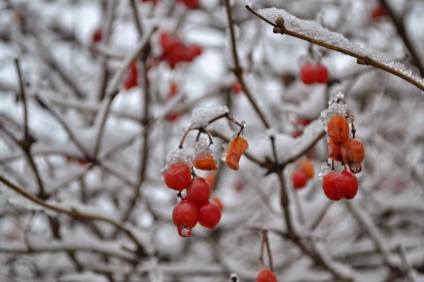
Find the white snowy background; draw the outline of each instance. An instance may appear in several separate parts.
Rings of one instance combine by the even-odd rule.
[[[272,34],[272,28],[246,10],[244,0],[230,1],[239,58],[247,86],[270,127],[266,128],[246,95],[233,93],[232,86],[236,81],[229,29],[224,1],[202,0],[200,8],[191,10],[172,0],[159,0],[157,6],[150,2],[114,0],[1,0],[0,8],[0,176],[28,193],[42,199],[37,203],[16,193],[1,180],[0,187],[0,281],[229,281],[231,272],[237,274],[239,281],[254,281],[261,266],[259,259],[262,239],[261,229],[268,229],[275,273],[280,281],[424,281],[424,92],[406,81],[373,67],[358,65],[356,59],[289,36]],[[161,177],[168,151],[176,148],[189,125],[203,126],[208,118],[223,112],[217,105],[225,105],[236,119],[247,123],[243,135],[249,142],[249,148],[236,173],[220,162],[213,194],[221,198],[224,208],[221,222],[213,232],[196,226],[190,238],[180,238],[170,215],[177,201],[176,192],[165,187]],[[272,21],[277,14],[285,17],[287,27],[374,58],[423,83],[421,75],[390,17],[372,20],[369,14],[380,2],[367,0],[349,1],[307,0],[291,1],[256,0],[251,3],[253,8]],[[350,110],[355,117],[356,136],[364,143],[366,154],[362,172],[358,175],[359,191],[354,200],[333,202],[325,198],[318,175],[322,163],[327,160],[327,147],[319,114],[328,107],[328,98],[339,90],[343,91]],[[173,71],[163,61],[142,72],[142,59],[138,57],[139,87],[128,90],[122,88],[126,67],[142,42],[149,41],[151,49],[147,61],[151,62],[162,53],[158,35],[163,31],[174,33],[186,43],[202,45],[203,53],[191,63],[178,65]],[[384,0],[400,22],[420,61],[424,64],[424,2],[417,0]],[[300,81],[299,72],[303,63],[310,60],[326,64],[330,73],[330,84],[306,86]],[[213,137],[215,158],[220,159],[225,142],[240,130],[224,119],[207,126]],[[312,159],[316,175],[302,191],[292,188],[291,177],[298,160]],[[274,160],[270,136],[275,137],[278,162],[286,164],[280,178],[267,170]],[[28,113],[26,123],[23,99],[19,97],[19,81],[13,58],[18,58],[22,72]],[[101,26],[110,39],[104,37],[94,51],[91,41],[92,32]],[[178,95],[168,99],[171,80],[178,84]],[[188,135],[184,148],[193,148],[197,132]],[[282,191],[288,195],[289,205],[283,208],[280,199]],[[134,6],[144,34],[137,33]],[[27,151],[24,142],[25,136],[34,141]],[[298,123],[299,119],[313,121],[304,127]],[[176,122],[167,118],[172,114],[179,114]],[[115,86],[119,91],[116,96],[111,95]],[[291,137],[298,131],[303,131],[299,137]],[[149,82],[148,93],[145,87],[146,77]],[[209,173],[197,171],[203,177]]]

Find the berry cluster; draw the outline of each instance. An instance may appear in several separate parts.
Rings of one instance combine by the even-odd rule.
[[[192,62],[194,58],[202,54],[202,48],[198,45],[193,45],[189,46],[185,44],[178,38],[167,32],[162,32],[159,39],[163,52],[159,59],[166,61],[171,69],[175,68],[177,64],[184,62]]]
[[[196,175],[194,169],[205,170],[218,170],[217,162],[212,151],[210,150],[210,146],[213,142],[212,137],[208,131],[207,126],[216,121],[222,118],[226,118],[240,127],[240,131],[232,138],[223,154],[223,159],[230,168],[238,170],[241,156],[248,147],[248,142],[240,135],[243,131],[245,125],[244,122],[239,122],[233,117],[228,114],[228,108],[224,106],[216,106],[213,110],[206,108],[199,108],[194,110],[192,116],[192,124],[186,131],[183,136],[177,149],[169,152],[167,158],[167,166],[163,173],[163,178],[167,187],[177,191],[181,200],[175,207],[172,214],[173,222],[177,227],[179,235],[183,237],[189,237],[193,229],[198,223],[203,226],[209,229],[214,229],[221,219],[222,201],[216,197],[211,198],[212,190],[216,177],[212,174],[207,174],[205,178]],[[191,130],[198,130],[194,149],[183,149],[183,143]],[[208,140],[199,140],[201,133],[208,135]],[[205,115],[208,117],[205,121]]]
[[[181,196],[182,190],[186,190],[186,195],[175,207],[172,214],[173,221],[177,228],[178,232],[181,237],[190,237],[192,230],[198,223],[203,226],[209,229],[214,229],[221,219],[221,208],[216,201],[218,200],[210,200],[212,189],[208,182],[203,177],[192,177],[191,170],[189,166],[183,163],[173,163],[164,171],[163,176],[166,186],[172,189],[179,191]]]
[[[352,199],[356,196],[358,189],[358,182],[355,174],[361,172],[362,168],[362,162],[364,159],[364,147],[361,141],[355,138],[355,128],[353,122],[353,117],[351,116],[342,96],[340,96],[335,105],[332,105],[334,109],[344,109],[331,117],[326,125],[326,129],[328,136],[328,156],[332,163],[332,170],[324,175],[323,180],[323,189],[325,194],[329,199],[337,201],[341,199]],[[340,162],[345,167],[344,171],[338,172],[334,171],[334,161]],[[350,138],[350,131],[349,120],[351,123],[352,138]],[[348,167],[350,171],[347,170],[346,166]]]
[[[329,79],[329,73],[327,69],[324,65],[320,64],[314,65],[310,64],[306,64],[301,67],[300,73],[300,77],[302,81],[305,85],[310,85],[314,83],[327,83]]]
[[[313,163],[309,160],[302,160],[297,166],[297,167],[296,171],[292,174],[292,178],[293,186],[296,189],[300,189],[306,186],[308,180],[313,178],[315,173]]]

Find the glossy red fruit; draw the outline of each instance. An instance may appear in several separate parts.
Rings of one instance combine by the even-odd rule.
[[[317,82],[317,74],[315,66],[308,64],[306,64],[302,66],[300,73],[300,77],[302,81],[305,85],[310,85],[316,82]]]
[[[358,182],[356,176],[352,173],[346,170],[341,171],[343,172],[338,173],[334,180],[336,189],[340,191],[340,193],[341,197],[349,200],[354,198],[356,196],[358,189]]]
[[[183,237],[189,237],[193,228],[194,228],[198,221],[199,213],[195,205],[191,202],[187,200],[183,200],[177,204],[174,208],[172,215],[172,219],[174,223],[178,230],[179,235]]]
[[[258,274],[256,281],[259,282],[277,282],[277,279],[274,273],[269,269],[262,269]]]
[[[316,82],[321,83],[327,83],[329,79],[329,74],[328,70],[324,65],[320,64],[316,66],[317,80]]]
[[[166,169],[163,175],[164,180],[167,187],[180,191],[187,188],[189,184],[192,177],[191,176],[191,172],[190,167],[183,163],[173,163]]]
[[[187,189],[187,199],[197,205],[205,203],[208,201],[211,195],[211,188],[209,184],[204,178],[200,177],[194,177],[190,182]]]
[[[307,174],[303,171],[297,171],[292,174],[293,187],[297,189],[299,189],[303,188],[307,184],[308,178]]]
[[[328,136],[332,139],[335,144],[341,144],[347,141],[349,137],[349,124],[347,119],[340,115],[335,115],[337,116],[332,117],[328,123],[327,126],[327,130]]]
[[[199,207],[199,215],[198,220],[199,224],[209,229],[214,229],[219,222],[221,218],[221,209],[214,201],[210,200],[205,203]]]
[[[339,174],[335,171],[330,171],[330,172],[326,174],[323,178],[323,182],[322,187],[325,195],[331,200],[337,201],[343,198],[340,191],[338,186],[336,186],[336,179],[338,175]]]

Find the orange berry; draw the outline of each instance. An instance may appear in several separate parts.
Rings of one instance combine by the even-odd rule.
[[[237,136],[232,140],[229,148],[225,156],[225,160],[227,164],[230,168],[234,170],[238,170],[239,168],[239,162],[242,155],[248,148],[248,144],[247,140],[240,136]]]
[[[356,139],[350,139],[345,142],[345,143],[341,145],[341,149],[343,160],[344,163],[348,165],[352,173],[359,173],[362,169],[362,168],[361,164],[364,159],[364,147],[361,141]]]
[[[338,115],[331,118],[327,125],[327,132],[330,138],[331,139],[337,144],[341,144],[347,141],[349,137],[349,124],[347,119],[342,116]]]
[[[215,196],[215,197],[212,198],[212,202],[213,201],[218,205],[222,212],[223,208],[223,204],[220,198]]]
[[[205,170],[216,170],[218,169],[217,164],[217,162],[214,157],[212,153],[211,153],[205,152],[207,153],[203,153],[196,156],[193,162],[193,166],[198,169]]]
[[[335,144],[331,138],[328,143],[328,157],[336,161],[342,162],[343,161],[341,147],[339,144]]]
[[[169,98],[170,98],[176,95],[178,91],[178,86],[176,82],[172,80],[171,81],[169,87]]]
[[[210,173],[208,174],[204,177],[211,187],[213,190],[216,180],[216,178],[214,174]]]
[[[304,160],[300,162],[299,165],[300,170],[304,172],[308,178],[308,179],[312,179],[314,176],[314,167],[313,163],[309,160]]]

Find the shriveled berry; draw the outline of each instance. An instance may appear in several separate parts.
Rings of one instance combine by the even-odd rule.
[[[347,141],[349,137],[349,124],[347,120],[347,119],[340,115],[335,115],[337,116],[332,117],[328,123],[327,126],[327,130],[328,136],[332,139],[335,144],[341,144]]]
[[[234,170],[238,170],[239,168],[239,162],[242,155],[248,148],[249,144],[248,144],[247,140],[240,136],[237,136],[232,140],[229,148],[225,156],[225,160],[227,164],[230,168]]]
[[[341,194],[338,186],[336,186],[336,179],[338,175],[338,173],[334,171],[330,171],[330,172],[326,174],[323,178],[323,182],[322,187],[325,195],[331,200],[337,201],[343,198]]]
[[[187,189],[187,199],[192,202],[196,204],[201,204],[207,202],[211,195],[211,188],[209,184],[204,178],[200,177],[194,177],[190,182]]]
[[[336,188],[340,191],[340,193],[341,197],[349,200],[354,198],[356,196],[358,189],[358,182],[356,176],[352,173],[346,170],[341,171],[343,172],[338,173],[334,180]]]
[[[299,189],[303,188],[307,184],[308,178],[307,174],[305,172],[301,171],[297,171],[292,174],[293,187],[297,189]]]
[[[343,162],[348,165],[352,173],[359,173],[362,169],[362,168],[361,164],[364,159],[364,147],[361,141],[357,139],[348,139],[346,142],[341,145],[341,150],[343,158]]]
[[[205,170],[216,170],[218,169],[217,164],[217,162],[211,152],[205,152],[196,156],[193,162],[193,166],[198,169]]]
[[[341,145],[337,144],[336,145],[332,139],[330,139],[328,143],[328,157],[336,161],[341,162],[343,161],[342,153],[341,149]]]
[[[190,167],[183,163],[173,163],[166,169],[163,175],[164,180],[167,187],[174,189],[178,191],[182,191],[183,189],[187,188],[191,179],[191,172]]]
[[[210,200],[205,203],[199,207],[199,215],[198,220],[199,224],[209,229],[214,229],[219,222],[221,218],[221,209],[214,201]]]
[[[191,235],[191,230],[194,228],[198,221],[199,213],[194,203],[187,200],[183,200],[177,204],[174,208],[172,215],[172,219],[178,230],[178,233],[183,237],[187,237]]]
[[[277,279],[274,273],[269,269],[262,269],[258,274],[256,281],[259,282],[277,282]]]

